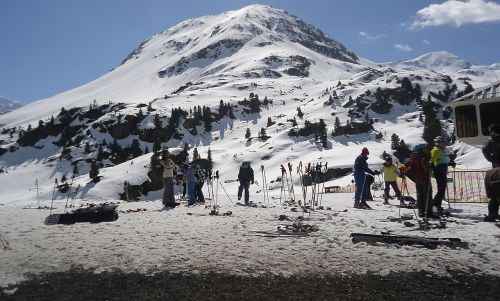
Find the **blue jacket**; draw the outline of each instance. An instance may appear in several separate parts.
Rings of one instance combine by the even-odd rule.
[[[368,166],[367,162],[368,156],[364,154],[360,154],[356,159],[354,165],[354,177],[358,179],[360,179],[364,178],[366,172],[371,173],[369,174],[374,174],[374,173]]]

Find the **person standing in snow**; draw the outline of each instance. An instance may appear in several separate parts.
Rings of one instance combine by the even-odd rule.
[[[488,210],[488,214],[483,220],[487,222],[493,222],[497,219],[500,219],[499,211],[500,203],[500,124],[494,124],[489,127],[490,140],[482,147],[483,154],[486,159],[492,163],[492,169],[487,171],[485,178],[485,186],[487,195],[489,199]]]
[[[205,203],[205,200],[204,195],[202,190],[205,180],[206,172],[205,170],[201,168],[199,163],[195,163],[195,170],[194,168],[196,181],[195,188],[196,203],[197,202],[203,204]]]
[[[354,165],[354,177],[356,189],[355,195],[355,199],[354,208],[361,209],[372,209],[366,202],[368,198],[368,191],[370,188],[368,184],[367,177],[368,175],[372,177],[376,174],[378,174],[378,170],[377,172],[372,171],[368,166],[367,161],[369,153],[368,148],[364,147],[360,155],[356,159]]]
[[[173,181],[174,171],[176,166],[172,160],[171,161],[170,155],[168,149],[164,149],[162,153],[162,157],[159,164],[163,167],[163,181],[164,187],[163,202],[163,206],[172,208],[175,207],[175,202]]]
[[[426,144],[417,144],[414,148],[406,165],[406,170],[405,175],[416,184],[416,190],[418,213],[419,217],[424,217],[431,218],[435,217],[432,211],[432,188],[430,180],[430,159],[429,146]]]
[[[490,138],[487,142],[482,148],[483,156],[484,154],[485,159],[492,163],[492,168],[500,167],[500,124],[493,124],[488,128],[489,130]]]
[[[252,168],[250,166],[250,162],[242,162],[242,164],[239,170],[238,176],[238,180],[240,184],[238,190],[238,200],[240,200],[241,199],[243,190],[245,190],[245,204],[248,205],[249,203],[249,186],[254,183],[254,172]]]
[[[189,163],[184,165],[183,169],[183,173],[182,173],[186,179],[187,183],[187,192],[189,200],[188,201],[188,206],[194,205],[196,200],[195,193],[195,185],[196,181],[194,167],[190,164]]]
[[[445,195],[447,187],[447,181],[448,165],[454,166],[454,162],[450,162],[449,154],[446,148],[446,143],[444,139],[440,135],[434,139],[435,145],[431,151],[431,165],[433,172],[434,177],[436,181],[437,187],[437,191],[435,195],[433,200],[433,204],[437,209],[437,213],[441,216],[443,213],[442,201]]]
[[[389,204],[388,199],[389,195],[390,187],[392,187],[396,195],[397,199],[401,202],[401,193],[396,182],[397,176],[401,176],[400,172],[396,165],[392,163],[392,158],[389,156],[387,156],[381,170],[382,175],[383,173],[385,185],[384,192],[384,204]]]

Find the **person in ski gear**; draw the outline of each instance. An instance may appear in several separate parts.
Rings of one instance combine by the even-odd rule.
[[[185,176],[187,183],[187,192],[189,200],[188,201],[188,206],[194,205],[196,200],[195,193],[195,187],[196,181],[194,167],[190,164],[188,163],[183,166],[183,170],[182,174]]]
[[[486,159],[492,163],[492,169],[487,171],[485,178],[485,185],[487,196],[489,199],[488,210],[488,214],[483,220],[487,222],[493,222],[497,219],[500,219],[499,211],[500,197],[500,124],[492,124],[489,128],[490,139],[488,141],[482,148],[483,154]]]
[[[485,177],[485,186],[488,199],[489,197],[488,211],[488,215],[484,219],[485,222],[495,222],[495,220],[500,219],[499,211],[500,197],[500,167],[496,167],[487,171]]]
[[[442,201],[445,195],[447,187],[447,181],[448,165],[450,164],[450,160],[449,153],[446,148],[446,144],[445,139],[439,136],[434,139],[435,146],[431,149],[431,166],[433,173],[437,186],[437,191],[433,199],[433,204],[437,209],[437,213],[441,215],[443,212]]]
[[[397,199],[401,202],[401,193],[398,187],[396,180],[398,176],[402,176],[397,166],[391,162],[393,157],[387,156],[380,171],[383,174],[385,187],[384,188],[384,204],[389,204],[388,200],[389,196],[390,187],[392,187],[396,195]]]
[[[163,204],[166,207],[175,207],[174,186],[173,187],[174,181],[174,170],[176,169],[176,165],[174,163],[171,159],[168,149],[164,149],[162,153],[162,157],[160,160],[160,164],[163,168],[163,183],[164,185]]]
[[[430,159],[429,146],[426,144],[417,144],[414,148],[406,164],[405,175],[416,184],[416,189],[418,213],[419,217],[426,217],[430,218],[435,217],[432,210],[432,188],[430,180]]]
[[[240,200],[241,199],[243,190],[245,190],[245,204],[248,205],[249,203],[249,186],[254,183],[254,172],[252,168],[250,166],[250,162],[242,162],[242,164],[239,170],[238,176],[238,180],[240,184],[238,190],[238,200]]]
[[[492,168],[500,167],[500,124],[492,124],[489,128],[490,139],[487,142],[483,147],[482,150],[485,159],[492,163]]]
[[[200,167],[199,163],[195,163],[195,170],[194,168],[196,181],[195,186],[195,190],[196,202],[204,204],[205,200],[204,195],[202,189],[205,181],[206,175],[206,171],[202,168]]]
[[[356,190],[355,193],[355,199],[354,208],[363,209],[372,209],[366,202],[368,198],[368,191],[370,188],[367,179],[367,175],[374,176],[372,175],[377,174],[369,168],[367,162],[369,151],[365,146],[360,155],[356,159],[354,165],[354,177]]]

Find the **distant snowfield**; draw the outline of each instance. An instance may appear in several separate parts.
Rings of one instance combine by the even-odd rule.
[[[293,212],[289,206],[279,204],[279,193],[267,208],[238,206],[234,204],[237,196],[230,194],[231,200],[219,189],[220,216],[211,216],[204,206],[187,207],[185,203],[172,210],[164,211],[160,201],[121,203],[117,210],[148,208],[147,212],[121,213],[115,222],[92,224],[86,223],[46,226],[43,222],[49,210],[24,209],[14,204],[0,206],[0,230],[10,244],[10,249],[0,251],[0,286],[4,287],[23,280],[27,275],[67,270],[73,267],[91,269],[96,273],[115,270],[150,274],[163,270],[191,273],[208,271],[252,275],[267,273],[289,275],[304,273],[334,274],[371,273],[383,275],[398,271],[411,272],[423,270],[440,275],[447,275],[449,271],[500,275],[500,246],[498,242],[500,230],[492,223],[479,222],[487,211],[486,205],[458,205],[452,209],[453,215],[444,229],[434,229],[423,233],[414,227],[406,227],[402,224],[388,221],[387,216],[399,217],[399,207],[383,205],[380,199],[370,203],[375,210],[360,210],[352,208],[352,194],[325,194],[322,200],[325,210],[317,210],[310,213]],[[379,234],[382,230],[397,234],[436,237],[458,237],[469,243],[469,249],[454,249],[443,247],[433,250],[410,246],[353,244],[349,235],[354,232]],[[260,236],[254,231],[274,231],[280,226],[290,225],[299,216],[304,216],[304,223],[318,226],[320,230],[305,237],[270,237]],[[63,212],[65,200],[57,200],[55,212]],[[223,185],[232,194],[236,188],[236,182]],[[250,198],[257,202],[262,201],[262,194],[252,194]],[[291,221],[278,221],[281,214],[286,214]],[[401,214],[413,214],[411,209],[401,209]],[[51,201],[42,201],[42,205],[49,205]],[[229,211],[233,213],[229,216],[221,216]],[[87,202],[78,199],[76,204]]]

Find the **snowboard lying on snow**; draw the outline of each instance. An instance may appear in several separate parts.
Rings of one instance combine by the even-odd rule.
[[[393,235],[385,233],[379,235],[373,234],[351,233],[352,241],[354,243],[364,242],[371,243],[378,243],[376,242],[404,245],[418,245],[433,249],[439,246],[446,246],[454,248],[468,248],[468,242],[463,242],[458,238],[433,238],[413,236],[407,236]]]
[[[116,221],[118,218],[118,213],[116,209],[119,205],[112,203],[104,203],[106,204],[95,205],[93,204],[86,207],[80,208],[73,211],[69,213],[59,214],[52,214],[48,216],[45,220],[44,224],[49,225],[60,224],[64,224],[68,225],[80,222],[89,222],[91,223],[108,222]]]

